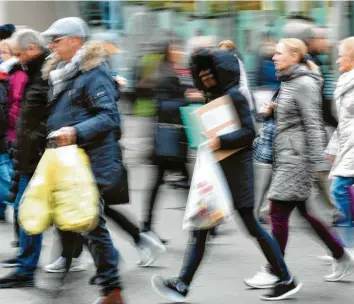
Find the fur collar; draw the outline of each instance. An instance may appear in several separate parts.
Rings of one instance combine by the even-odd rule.
[[[88,49],[81,62],[79,68],[82,73],[85,73],[99,66],[102,62],[106,61],[106,57],[108,54],[105,49],[101,42],[94,41],[90,41],[88,44]],[[42,70],[43,79],[49,79],[49,75],[52,70],[55,70],[60,61],[58,57],[55,54],[48,57],[46,62]]]

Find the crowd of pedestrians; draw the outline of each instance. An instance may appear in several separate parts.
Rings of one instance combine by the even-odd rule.
[[[180,109],[197,100],[203,105],[228,94],[240,118],[240,129],[207,140],[209,151],[240,150],[219,162],[230,190],[233,206],[250,236],[258,243],[267,263],[256,276],[243,280],[247,286],[258,289],[271,289],[261,300],[283,300],[294,296],[303,286],[286,265],[285,254],[289,231],[289,217],[296,208],[326,247],[334,270],[323,279],[329,282],[340,281],[354,270],[354,263],[350,247],[343,235],[335,233],[309,211],[308,201],[314,187],[318,188],[330,210],[331,224],[342,227],[352,227],[354,222],[354,207],[351,188],[354,183],[353,129],[354,121],[354,37],[339,42],[338,68],[340,73],[333,101],[324,95],[324,84],[319,55],[330,51],[325,28],[315,27],[300,37],[288,37],[277,41],[270,36],[263,42],[257,69],[256,89],[252,91],[248,81],[246,68],[235,44],[229,40],[222,41],[218,46],[205,39],[188,46],[188,67],[180,67],[184,54],[182,41],[172,39],[164,44],[161,59],[148,91],[156,102],[157,108],[153,160],[157,173],[153,186],[149,194],[141,227],[136,226],[128,217],[112,206],[129,202],[129,193],[112,196],[114,190],[128,171],[124,164],[120,140],[124,132],[119,106],[120,90],[125,81],[111,68],[111,55],[119,51],[107,35],[97,35],[91,40],[89,26],[81,18],[69,17],[55,21],[43,34],[31,29],[17,30],[11,23],[0,27],[0,221],[4,223],[7,204],[14,209],[14,239],[12,246],[18,248],[17,255],[1,262],[2,267],[14,268],[13,273],[0,279],[0,288],[32,287],[36,285],[36,272],[42,248],[43,234],[28,234],[19,222],[20,207],[27,188],[46,149],[77,145],[85,151],[89,158],[94,178],[100,194],[98,224],[94,229],[84,234],[56,229],[62,247],[61,256],[43,269],[50,273],[85,270],[82,254],[84,246],[88,247],[96,267],[96,273],[89,283],[101,286],[101,295],[95,303],[108,304],[123,304],[123,285],[119,270],[119,254],[113,243],[105,218],[109,218],[129,235],[140,256],[138,267],[149,267],[166,249],[167,241],[158,237],[153,224],[158,192],[167,172],[179,172],[183,178],[175,184],[187,193],[191,178],[187,167],[188,157],[188,140]],[[205,253],[208,235],[217,236],[216,226],[209,229],[197,229],[190,232],[190,239],[182,267],[177,277],[168,280],[157,274],[152,277],[152,287],[159,294],[175,302],[184,302],[190,291],[191,284]],[[266,232],[263,223],[271,224],[271,235]],[[332,102],[337,107],[337,118],[331,112]],[[57,131],[55,139],[47,137]],[[262,125],[259,131],[255,123]],[[263,178],[254,178],[259,173]]]

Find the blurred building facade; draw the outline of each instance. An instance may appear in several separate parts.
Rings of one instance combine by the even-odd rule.
[[[354,34],[354,6],[352,1],[308,1],[300,0],[284,1],[274,0],[252,1],[195,1],[83,1],[79,3],[81,15],[94,27],[102,26],[106,29],[123,31],[127,37],[144,41],[153,40],[161,30],[171,30],[185,41],[196,35],[197,29],[202,29],[205,35],[211,35],[216,36],[220,39],[230,39],[236,42],[237,48],[242,55],[251,79],[256,68],[255,64],[261,42],[267,36],[272,36],[276,39],[282,38],[282,28],[288,21],[287,17],[295,15],[310,18],[318,25],[327,26],[331,29],[330,35],[333,42]]]
[[[11,23],[20,27],[24,26],[33,28],[40,31],[44,30],[57,19],[69,16],[80,16],[80,14],[77,3],[74,1],[0,1],[0,24]]]
[[[189,1],[115,1],[0,1],[0,23],[13,23],[19,26],[28,26],[42,31],[56,19],[69,16],[81,16],[88,22],[94,31],[117,31],[124,38],[121,42],[122,56],[126,56],[124,62],[131,65],[134,60],[142,42],[147,43],[164,36],[160,33],[171,32],[180,36],[185,42],[196,34],[198,29],[202,29],[205,35],[211,35],[216,36],[220,39],[230,39],[236,42],[238,51],[242,54],[251,79],[255,69],[255,64],[261,42],[265,37],[271,36],[278,40],[282,34],[282,28],[288,21],[287,16],[298,15],[313,19],[316,24],[327,26],[331,29],[331,38],[333,42],[354,34],[354,8],[353,1],[310,1],[298,0],[228,1],[203,1],[199,0]],[[129,70],[129,67],[119,66],[122,72]],[[333,51],[335,56],[336,51],[334,47]]]

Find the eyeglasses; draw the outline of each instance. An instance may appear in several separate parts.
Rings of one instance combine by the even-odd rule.
[[[70,36],[53,36],[50,41],[50,43],[56,43]]]

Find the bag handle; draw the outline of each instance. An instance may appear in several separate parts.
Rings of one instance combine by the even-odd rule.
[[[201,143],[198,147],[197,154],[197,158],[196,165],[200,166],[201,159],[204,158],[208,158],[208,157],[213,158],[214,160],[214,156],[212,152],[209,148],[207,144],[208,141]],[[205,156],[209,156],[207,157]],[[216,163],[216,160],[215,161]]]

